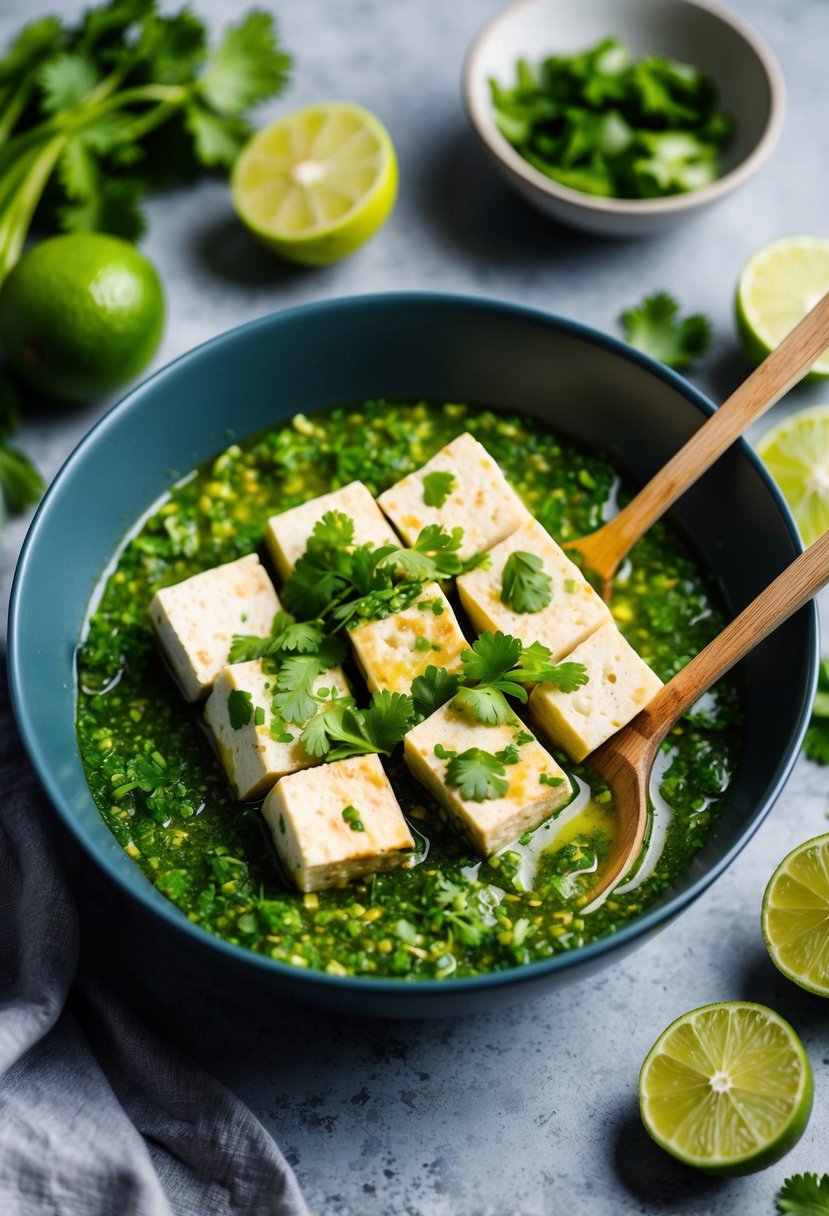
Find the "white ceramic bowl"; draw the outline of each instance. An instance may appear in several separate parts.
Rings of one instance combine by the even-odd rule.
[[[493,162],[514,189],[551,218],[577,228],[608,237],[644,236],[661,232],[743,184],[760,168],[776,143],[784,118],[785,92],[782,74],[773,53],[746,22],[713,0],[515,0],[487,23],[470,47],[463,70],[464,97],[471,122]],[[609,35],[628,43],[634,58],[661,53],[697,66],[711,76],[719,88],[721,108],[734,120],[736,134],[722,155],[723,174],[712,184],[691,192],[654,199],[618,199],[593,196],[558,184],[535,169],[510,145],[495,125],[489,87],[490,76],[509,87],[514,82],[516,61],[523,57],[536,64],[552,54],[582,51]]]

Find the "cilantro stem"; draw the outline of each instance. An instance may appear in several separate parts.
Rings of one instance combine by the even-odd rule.
[[[49,141],[35,160],[27,175],[8,208],[0,229],[0,283],[20,257],[33,216],[49,178],[66,143],[67,137],[60,134]]]
[[[24,110],[34,88],[34,80],[31,78],[21,81],[16,91],[11,96],[5,105],[0,120],[0,144],[5,143],[9,138],[13,129]]]

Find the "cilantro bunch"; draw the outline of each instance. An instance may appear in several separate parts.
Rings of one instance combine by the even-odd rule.
[[[697,189],[712,182],[719,174],[718,154],[731,135],[731,123],[718,109],[716,88],[712,80],[696,67],[656,54],[634,62],[626,45],[614,38],[608,38],[576,56],[549,56],[537,72],[524,60],[518,61],[516,86],[508,89],[490,80],[495,121],[503,136],[540,172],[567,187],[594,195],[627,198],[653,198]]]
[[[209,48],[206,27],[188,7],[172,14],[158,12],[155,0],[114,0],[86,11],[74,26],[53,17],[43,17],[23,26],[0,62],[0,281],[18,259],[38,207],[50,226],[65,231],[101,230],[135,241],[145,228],[140,201],[151,187],[208,169],[230,167],[250,132],[246,116],[251,107],[280,93],[286,82],[291,60],[280,47],[272,15],[255,9],[227,27],[217,46]]]

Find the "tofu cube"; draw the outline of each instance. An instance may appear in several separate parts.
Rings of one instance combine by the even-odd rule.
[[[496,462],[472,435],[464,433],[449,443],[420,469],[404,478],[379,496],[377,501],[408,544],[413,545],[422,529],[429,524],[438,524],[447,532],[457,525],[465,529],[459,555],[466,559],[487,549],[513,532],[528,516],[527,509],[507,481]],[[440,506],[426,505],[424,480],[432,473],[451,474],[453,479],[448,495]]]
[[[554,759],[519,721],[495,725],[481,724],[464,711],[454,710],[450,702],[409,732],[404,739],[405,761],[411,772],[450,814],[475,848],[486,858],[515,841],[526,831],[534,829],[572,797],[570,780]],[[503,796],[478,801],[463,797],[458,787],[446,783],[449,761],[435,754],[436,745],[460,754],[476,747],[494,755],[513,744],[517,746],[518,762],[504,765],[504,775],[509,787]]]
[[[370,544],[375,547],[391,544],[399,546],[400,540],[383,516],[370,492],[362,482],[355,481],[335,491],[318,497],[269,518],[265,534],[266,542],[280,577],[286,579],[291,573],[296,562],[303,554],[316,524],[329,512],[335,511],[347,515],[355,524],[355,545]]]
[[[426,583],[412,606],[382,619],[368,622],[351,631],[349,635],[357,661],[371,691],[386,689],[393,692],[408,693],[413,680],[431,664],[456,672],[461,670],[460,654],[468,645],[449,602],[437,583]]]
[[[550,649],[552,662],[557,662],[566,656],[600,626],[612,619],[608,607],[579,570],[537,520],[531,518],[505,540],[491,549],[489,568],[473,570],[459,577],[457,583],[461,602],[473,625],[480,632],[498,630],[519,638],[526,645],[539,642]],[[502,603],[503,571],[508,559],[513,552],[530,552],[542,560],[544,572],[552,579],[550,603],[537,612],[516,612],[510,604]]]
[[[273,788],[262,808],[287,878],[303,891],[317,891],[342,885],[355,877],[407,864],[414,841],[378,755],[368,755],[337,761],[283,777]]]
[[[301,726],[285,724],[284,733],[294,736],[291,740],[274,738],[271,729],[273,719],[272,702],[276,677],[265,672],[262,661],[258,660],[226,666],[220,674],[206,703],[204,717],[211,730],[226,773],[238,799],[243,800],[259,798],[268,792],[278,779],[285,775],[320,763],[319,759],[309,755],[300,741]],[[321,688],[336,689],[341,696],[349,696],[350,690],[342,670],[335,667],[317,677],[312,686],[315,693]],[[250,694],[250,720],[234,729],[231,712],[231,698],[233,693]]]
[[[274,618],[281,606],[269,576],[254,553],[240,559],[208,570],[156,592],[149,606],[149,616],[158,636],[163,652],[186,699],[191,702],[199,700],[210,688],[227,661],[233,634],[245,634],[265,637],[270,634]]]
[[[662,685],[661,681],[624,638],[612,622],[604,625],[570,653],[567,659],[585,664],[590,681],[569,694],[562,693],[554,684],[538,684],[530,696],[529,709],[537,726],[555,746],[559,747],[575,762],[580,761],[627,723],[649,702]]]

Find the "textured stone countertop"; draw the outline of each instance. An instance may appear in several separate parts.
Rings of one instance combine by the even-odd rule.
[[[152,934],[132,909],[113,908],[114,924],[141,942],[126,964],[112,962],[113,974],[143,1011],[244,1098],[287,1150],[314,1212],[347,1216],[635,1216],[641,1214],[771,1216],[775,1192],[789,1172],[829,1168],[829,1033],[825,1005],[781,979],[765,955],[758,922],[762,890],[777,861],[795,844],[827,829],[829,773],[801,759],[772,815],[728,872],[682,917],[624,962],[555,996],[496,1015],[426,1023],[365,1021],[291,1006],[243,986],[218,986],[195,967],[184,988],[176,966],[153,954]],[[827,27],[826,0],[732,0],[776,49],[788,84],[788,117],[781,141],[768,166],[743,190],[673,234],[649,241],[602,243],[550,225],[513,197],[490,170],[467,127],[459,91],[460,63],[473,34],[499,5],[485,0],[274,0],[286,43],[296,57],[295,83],[273,112],[322,98],[348,98],[367,104],[387,123],[400,153],[402,190],[394,217],[380,236],[350,261],[322,271],[295,270],[260,253],[234,219],[227,188],[217,180],[152,200],[146,251],[159,265],[168,291],[168,326],[156,367],[239,322],[303,301],[389,289],[443,289],[525,302],[616,332],[618,312],[649,291],[667,287],[691,311],[705,311],[714,319],[716,342],[692,380],[715,400],[722,400],[747,372],[733,333],[732,298],[739,267],[757,246],[779,235],[826,231],[829,163],[825,154]],[[790,1019],[804,1039],[815,1070],[816,1104],[808,1131],[784,1162],[748,1179],[720,1182],[684,1170],[650,1144],[639,1123],[635,1093],[638,1068],[655,1037],[677,1015],[700,1004],[731,998],[762,1000]],[[26,417],[20,439],[50,476],[109,402],[94,407]],[[39,10],[74,14],[81,5],[60,0],[4,0],[0,13],[0,42]],[[0,569],[4,604],[27,521],[15,521],[6,531]],[[829,399],[829,388],[806,384],[775,408],[772,416]],[[84,881],[92,913],[113,894],[91,873]],[[217,27],[236,6],[217,0],[194,0]],[[87,950],[101,963],[107,945],[90,927]],[[822,615],[826,637],[829,602],[823,594]]]

